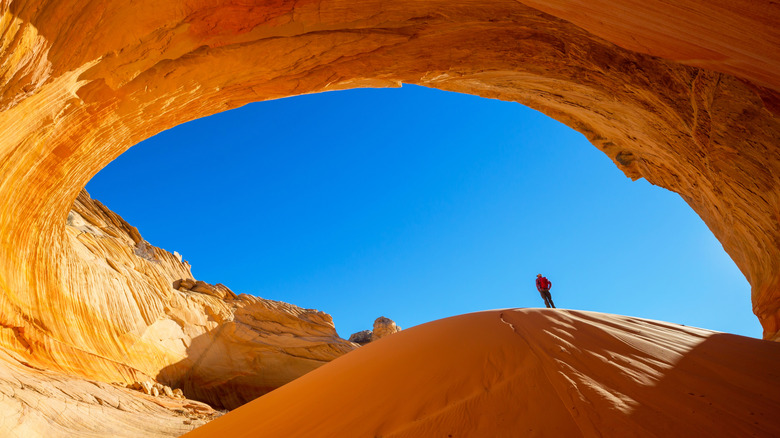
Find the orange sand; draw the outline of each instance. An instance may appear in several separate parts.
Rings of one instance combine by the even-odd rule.
[[[188,437],[507,437],[530,436],[572,437],[683,436],[780,436],[780,344],[776,343],[649,320],[589,312],[545,309],[494,310],[454,317],[411,328],[356,350],[184,436]]]

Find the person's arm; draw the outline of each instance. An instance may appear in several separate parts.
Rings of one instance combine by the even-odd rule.
[[[541,292],[540,279],[537,278],[536,281],[536,286],[538,291]]]
[[[548,280],[548,290],[551,290],[552,286],[552,282]]]

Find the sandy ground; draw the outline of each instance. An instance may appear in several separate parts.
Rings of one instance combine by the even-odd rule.
[[[780,437],[780,344],[776,343],[649,320],[589,312],[547,309],[510,309],[480,312],[444,319],[408,329],[356,350],[285,386],[191,432],[185,437],[507,437],[530,436],[571,437],[688,436]]]

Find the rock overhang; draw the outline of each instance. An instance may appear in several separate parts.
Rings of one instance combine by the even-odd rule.
[[[642,178],[678,193],[703,219],[751,283],[754,310],[771,340],[780,330],[780,131],[780,81],[770,73],[780,71],[780,57],[765,50],[778,39],[777,8],[769,2],[752,2],[743,10],[690,1],[683,3],[692,24],[698,16],[707,24],[719,17],[725,27],[670,25],[669,11],[646,2],[623,0],[611,7],[630,11],[624,15],[608,14],[616,26],[606,27],[597,18],[604,14],[577,2],[482,2],[404,1],[391,3],[342,1],[268,2],[114,2],[84,5],[74,1],[3,2],[2,71],[0,162],[0,313],[7,327],[26,327],[45,347],[32,349],[11,332],[0,335],[0,345],[68,371],[101,376],[130,375],[122,347],[127,318],[80,305],[106,286],[104,278],[85,281],[82,273],[89,270],[68,242],[65,225],[68,212],[84,184],[105,165],[134,144],[178,124],[257,101],[331,90],[408,83],[523,103],[565,123],[585,136],[631,178]],[[71,321],[95,321],[105,337],[85,338]],[[72,315],[68,322],[54,317],[49,307],[63,305]],[[85,368],[84,357],[99,353],[108,360]],[[639,15],[660,25],[631,26]],[[690,41],[679,48],[669,41]],[[743,31],[733,23],[748,23]]]

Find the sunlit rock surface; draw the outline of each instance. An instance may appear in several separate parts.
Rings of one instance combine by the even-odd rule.
[[[174,397],[145,395],[141,392],[106,383],[93,381],[56,372],[34,368],[5,352],[0,352],[0,435],[9,438],[22,438],[41,437],[52,438],[81,436],[106,437],[176,437],[221,415],[207,405],[196,401]]]
[[[375,341],[394,333],[401,331],[401,327],[398,327],[394,321],[384,316],[381,316],[374,321],[373,328],[371,336],[371,341]]]
[[[38,317],[42,320],[66,319],[74,336],[78,336],[80,345],[91,345],[100,357],[80,349],[69,349],[60,353],[69,355],[65,365],[80,357],[83,368],[61,367],[56,355],[59,351],[46,346],[47,338],[38,330],[10,329],[36,362],[108,381],[139,381],[155,379],[174,388],[181,388],[187,397],[207,402],[218,408],[234,408],[284,384],[353,349],[353,345],[337,336],[330,316],[322,312],[246,295],[237,295],[224,285],[213,285],[193,279],[187,262],[146,242],[134,227],[82,191],[68,216],[66,231],[77,264],[66,267],[79,282],[70,286],[74,291],[87,286],[92,293],[81,303],[75,303],[77,297],[70,297],[79,311],[89,311],[90,317],[76,318],[54,306]]]
[[[349,337],[349,341],[362,345],[372,342],[396,332],[401,331],[401,327],[398,327],[394,321],[384,316],[381,316],[374,321],[373,330],[364,330],[354,333]]]

